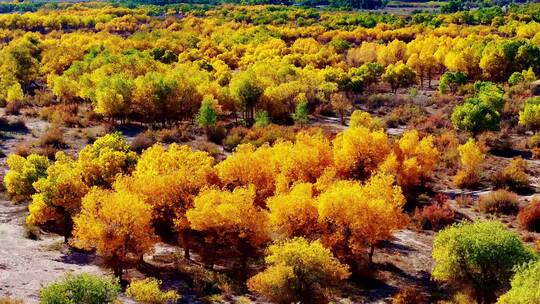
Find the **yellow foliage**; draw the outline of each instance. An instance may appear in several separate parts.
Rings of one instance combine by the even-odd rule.
[[[207,233],[210,237],[214,237],[218,241],[223,241],[227,242],[227,236],[246,240],[253,245],[258,245],[268,240],[269,236],[267,212],[259,208],[255,204],[255,187],[250,186],[246,188],[235,188],[232,192],[215,188],[209,188],[202,190],[194,200],[194,207],[187,211],[186,215],[192,229]]]
[[[78,165],[78,163],[62,152],[57,152],[55,163],[48,167],[46,177],[40,179],[34,183],[34,187],[37,193],[32,196],[32,202],[29,206],[29,214],[26,220],[28,224],[42,224],[47,221],[62,218],[65,224],[70,221],[70,217],[78,212],[80,208],[82,198],[89,190],[82,177],[83,174]]]
[[[370,176],[373,171],[382,163],[391,151],[391,147],[386,134],[381,130],[375,131],[371,131],[367,128],[363,127],[358,127],[354,128],[350,128],[343,132],[337,135],[333,142],[333,149],[334,165],[339,175],[346,177],[358,177],[362,179]]]
[[[50,164],[49,160],[46,157],[34,154],[29,155],[27,158],[22,157],[16,154],[11,154],[6,161],[9,169],[4,177],[4,183],[7,193],[16,200],[27,198],[35,192],[33,185],[38,179],[46,176],[46,171]]]
[[[233,154],[216,166],[219,177],[223,184],[228,188],[243,187],[250,185],[254,186],[258,196],[257,200],[259,204],[263,204],[265,198],[272,195],[275,189],[275,173],[272,167],[272,149],[267,144],[257,148],[250,144],[242,144],[237,147]]]
[[[395,147],[394,152],[385,161],[381,166],[381,171],[393,174],[396,176],[398,184],[404,189],[409,189],[420,184],[425,179],[429,177],[433,171],[439,158],[439,154],[433,143],[433,136],[428,136],[421,139],[416,129],[405,132]]]
[[[81,212],[74,219],[74,238],[71,243],[76,247],[88,250],[95,248],[98,255],[109,258],[113,264],[116,275],[120,276],[124,264],[131,254],[138,258],[151,249],[156,240],[152,224],[152,207],[144,202],[136,195],[123,190],[117,191],[104,190],[95,187],[83,198]]]
[[[367,128],[372,131],[379,130],[383,128],[382,121],[378,118],[371,115],[367,112],[360,110],[355,110],[351,115],[349,125],[350,128],[361,127]]]
[[[148,304],[160,304],[175,303],[180,299],[180,295],[176,291],[170,290],[165,292],[161,290],[161,281],[156,279],[150,278],[139,280],[133,280],[130,284],[126,290],[126,295],[131,298],[141,303]]]
[[[156,144],[143,152],[133,172],[132,176],[119,179],[114,184],[114,189],[125,189],[140,196],[145,202],[153,207],[156,217],[170,224],[175,220],[178,228],[182,229],[186,226],[185,211],[192,206],[193,199],[203,187],[213,184],[216,180],[216,174],[213,167],[214,159],[206,152],[194,151],[188,146],[180,146],[176,144],[172,144],[167,148],[160,144]]]
[[[283,237],[290,238],[300,236],[308,237],[316,231],[318,226],[317,222],[318,214],[313,193],[313,185],[306,183],[300,183],[294,185],[289,193],[281,193],[268,199],[267,204],[269,211],[269,223],[273,231]]]
[[[342,264],[333,256],[331,252],[318,241],[309,242],[303,238],[295,238],[269,246],[268,255],[265,259],[268,268],[251,278],[248,282],[248,289],[261,294],[274,302],[283,303],[308,303],[316,297],[320,295],[316,285],[324,289],[334,286],[349,277],[348,267]]]
[[[339,257],[346,258],[365,252],[366,247],[372,247],[379,241],[390,238],[393,231],[404,225],[404,216],[402,212],[402,207],[405,201],[399,186],[393,186],[394,180],[392,176],[378,173],[364,184],[350,181],[339,181],[332,185],[317,198],[317,206],[319,214],[319,220],[323,227],[323,242],[334,250]]]
[[[330,142],[320,131],[314,134],[309,134],[305,132],[297,133],[295,142],[280,141],[272,147],[273,161],[277,176],[276,188],[276,192],[287,191],[294,182],[315,182],[319,176],[321,176],[325,169],[332,164],[332,151]]]
[[[476,184],[480,181],[480,169],[485,157],[485,155],[475,142],[471,137],[465,144],[459,146],[458,150],[460,157],[460,168],[454,178],[454,182],[457,186],[462,187],[472,186]]]

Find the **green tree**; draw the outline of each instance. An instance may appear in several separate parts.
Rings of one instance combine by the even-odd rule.
[[[467,77],[464,73],[460,72],[446,72],[440,77],[439,86],[439,92],[443,94],[446,94],[450,92],[455,93],[460,85],[464,85],[467,81]]]
[[[211,96],[205,96],[202,103],[198,113],[196,117],[196,120],[199,126],[208,130],[209,127],[214,126],[217,122],[217,114],[215,108],[216,100]]]
[[[300,94],[297,98],[297,102],[296,109],[292,116],[292,117],[295,122],[296,123],[301,125],[306,124],[309,122],[309,114],[308,101],[305,95],[306,94]]]
[[[540,129],[540,97],[534,97],[528,99],[525,103],[523,110],[519,112],[519,123],[536,132]]]
[[[264,91],[257,79],[257,78],[254,72],[250,70],[247,70],[234,75],[232,79],[231,78],[230,89],[232,94],[240,105],[243,110],[243,119],[249,124],[254,118],[254,109]]]
[[[432,275],[436,280],[445,281],[461,287],[465,286],[476,300],[480,304],[492,303],[495,299],[496,292],[507,287],[514,272],[513,268],[527,262],[533,258],[534,254],[524,245],[516,234],[506,229],[501,223],[493,221],[470,223],[461,223],[445,229],[437,233],[434,240],[432,253],[435,264]]]
[[[413,69],[401,62],[395,64],[391,64],[387,66],[385,71],[382,76],[382,80],[387,82],[390,84],[392,92],[395,93],[397,92],[398,88],[410,86],[417,83],[417,74]]]

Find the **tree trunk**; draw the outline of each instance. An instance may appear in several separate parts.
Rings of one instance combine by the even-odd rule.
[[[72,235],[73,227],[73,221],[71,215],[63,208],[62,207],[61,213],[63,217],[63,228],[64,244],[68,244],[69,239]]]
[[[113,254],[112,258],[111,258],[113,266],[113,272],[114,276],[118,278],[120,280],[122,280],[123,267],[122,262],[116,253],[114,254]]]
[[[240,253],[240,259],[241,267],[240,272],[241,270],[240,277],[240,281],[244,284],[247,280],[247,272],[248,252],[247,254],[248,249],[248,245],[246,240],[242,238],[243,239],[240,239],[239,249]]]
[[[371,245],[370,248],[370,250],[368,254],[368,260],[370,265],[372,265],[373,261],[373,258],[375,246],[373,245]]]
[[[184,251],[184,257],[186,260],[190,260],[190,247],[189,232],[185,229],[180,232],[181,245],[182,244]]]

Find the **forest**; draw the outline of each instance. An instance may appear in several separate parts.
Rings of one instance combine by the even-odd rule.
[[[400,14],[382,8],[388,3],[373,1],[288,2],[130,1],[104,2],[0,2],[0,180],[0,304],[205,303],[270,303],[517,304],[540,303],[540,160],[540,3],[445,1],[437,11],[420,9]]]

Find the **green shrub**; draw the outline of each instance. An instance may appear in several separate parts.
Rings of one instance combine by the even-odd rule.
[[[508,80],[508,84],[512,86],[514,86],[524,81],[525,80],[524,77],[521,72],[516,72],[512,73]]]
[[[505,215],[518,213],[519,209],[519,197],[515,193],[505,190],[497,190],[485,195],[480,197],[478,205],[478,210],[481,212],[491,214],[505,214]]]
[[[261,111],[257,113],[255,117],[255,122],[254,126],[257,127],[263,127],[267,126],[270,122],[269,115],[268,117],[268,112],[264,111]]]
[[[39,297],[41,304],[100,304],[113,303],[117,298],[120,292],[120,286],[117,280],[112,278],[102,277],[86,273],[76,275],[68,274],[63,278],[56,282],[41,288]]]
[[[523,244],[517,234],[506,229],[501,223],[494,221],[485,221],[472,223],[461,223],[442,230],[435,235],[432,254],[435,264],[432,274],[434,279],[448,282],[462,290],[466,290],[480,303],[490,303],[494,301],[497,292],[507,287],[514,272],[514,268],[527,262],[534,258],[534,253]]]
[[[131,282],[129,286],[126,290],[126,295],[141,303],[148,304],[165,304],[171,302],[176,302],[180,297],[177,292],[171,290],[169,291],[161,291],[161,281],[151,278],[147,278],[142,280],[135,280]]]
[[[518,268],[515,275],[512,279],[511,284],[511,289],[505,294],[500,297],[497,302],[499,304],[511,304],[540,303],[540,261],[529,262],[529,263]]]

